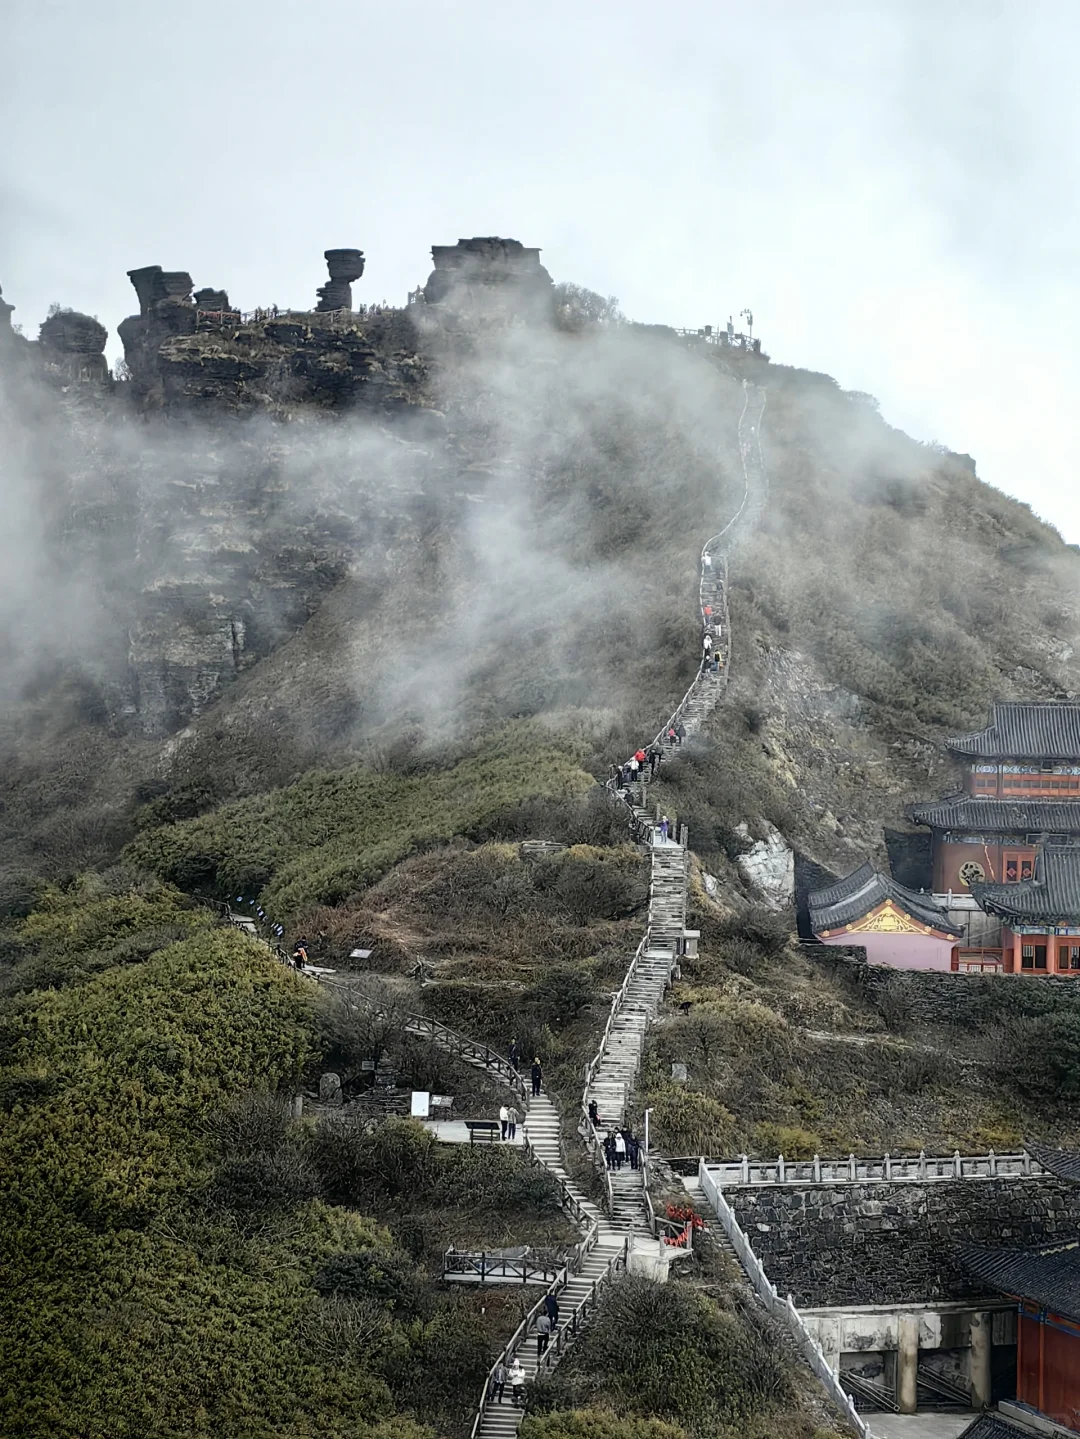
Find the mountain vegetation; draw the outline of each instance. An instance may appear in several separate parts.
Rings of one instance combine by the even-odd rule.
[[[1080,1141],[1068,1097],[1079,1082],[1078,1009],[1067,997],[1010,1009],[988,999],[937,1025],[915,1016],[901,987],[872,995],[793,945],[790,918],[764,914],[736,860],[770,824],[807,860],[838,873],[884,853],[883,829],[905,830],[904,805],[946,786],[945,734],[983,722],[991,698],[1080,692],[1076,553],[1024,506],[980,483],[968,458],[915,443],[825,376],[685,343],[672,332],[626,324],[613,303],[566,286],[559,325],[416,333],[406,318],[367,337],[409,375],[409,403],[344,414],[277,393],[246,418],[228,408],[228,340],[179,407],[153,412],[137,378],[87,394],[0,357],[5,476],[25,523],[15,536],[24,591],[9,627],[0,731],[0,1104],[1,1432],[53,1439],[464,1437],[487,1368],[535,1293],[458,1298],[435,1282],[447,1246],[574,1242],[546,1178],[509,1154],[441,1147],[410,1121],[294,1120],[291,1100],[331,1066],[358,1099],[384,1047],[403,1077],[488,1114],[501,1096],[388,1025],[378,1035],[221,921],[213,902],[245,898],[395,1016],[419,1010],[481,1040],[543,1055],[546,1082],[568,1113],[645,919],[648,874],[596,781],[659,726],[695,674],[697,555],[743,499],[736,435],[745,375],[768,394],[761,440],[770,484],[757,522],[732,556],[733,681],[705,736],[661,773],[655,796],[690,829],[700,950],[651,1036],[638,1095],[667,1154],[1007,1147],[1030,1135]],[[620,1283],[575,1352],[536,1393],[522,1439],[822,1438],[831,1425],[714,1257],[670,1287]],[[1036,1089],[1019,1058],[1032,1045],[1057,1057]]]

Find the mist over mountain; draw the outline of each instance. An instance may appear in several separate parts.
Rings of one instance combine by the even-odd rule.
[[[447,1250],[529,1245],[561,1254],[578,1241],[550,1177],[505,1148],[441,1145],[405,1118],[410,1090],[451,1096],[468,1117],[494,1114],[508,1095],[406,1030],[414,1012],[504,1053],[510,1037],[544,1061],[544,1086],[572,1130],[582,1079],[649,914],[647,865],[598,779],[654,734],[699,672],[701,546],[729,523],[730,683],[702,731],[660,770],[652,795],[691,836],[691,900],[702,943],[680,980],[686,1011],[652,1031],[629,1109],[669,1154],[945,1150],[1080,1138],[1071,1103],[1023,1083],[1023,1052],[1043,1014],[903,1037],[903,997],[875,1006],[807,958],[739,861],[762,838],[835,875],[906,840],[905,807],[947,783],[943,735],[982,724],[991,699],[1078,694],[1078,554],[1025,506],[980,482],[973,459],[914,441],[826,375],[773,362],[753,340],[628,322],[612,300],[551,281],[535,249],[487,237],[436,249],[433,279],[402,308],[355,309],[332,250],[329,310],[240,313],[178,271],[136,270],[139,311],[121,325],[126,361],[108,373],[103,326],[70,310],[51,314],[36,342],[0,327],[0,510],[9,544],[0,593],[0,1110],[0,1269],[15,1278],[0,1297],[0,1430],[32,1438],[117,1433],[465,1439],[487,1371],[523,1314],[501,1294],[452,1295],[439,1279]],[[709,1250],[690,1279],[660,1290],[667,1320],[638,1326],[720,1384],[632,1385],[632,1420],[643,1439],[835,1439],[834,1422]],[[602,1374],[561,1368],[550,1406],[585,1410],[573,1432],[605,1439],[630,1404],[622,1345],[604,1346],[596,1325]],[[315,986],[274,957],[279,936],[336,976],[338,988]],[[267,945],[222,921],[225,902],[259,918]],[[751,396],[764,470],[743,467]],[[671,1075],[690,1053],[692,1087]]]

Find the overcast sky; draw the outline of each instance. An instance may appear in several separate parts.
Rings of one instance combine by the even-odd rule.
[[[1072,475],[1080,374],[1077,346],[1078,5],[1075,0],[667,0],[546,0],[528,5],[492,0],[0,0],[4,84],[0,104],[0,285],[31,336],[52,300],[98,315],[111,329],[136,306],[125,270],[150,263],[191,271],[197,285],[224,286],[237,306],[313,304],[327,246],[362,247],[368,264],[355,299],[398,301],[430,271],[429,246],[476,234],[503,234],[540,247],[551,274],[618,296],[631,318],[697,327],[751,307],[765,347],[776,361],[830,372],[845,387],[875,393],[891,423],[977,457],[981,477],[1027,501],[1072,541],[1080,541],[1080,501]]]

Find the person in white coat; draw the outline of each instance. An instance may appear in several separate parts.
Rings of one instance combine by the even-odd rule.
[[[510,1368],[509,1375],[512,1401],[515,1406],[524,1407],[525,1399],[525,1385],[526,1377],[519,1358],[515,1357]]]
[[[509,1119],[509,1112],[507,1106],[504,1105],[500,1107],[499,1116],[499,1120],[501,1128],[501,1138],[504,1142],[508,1137]]]

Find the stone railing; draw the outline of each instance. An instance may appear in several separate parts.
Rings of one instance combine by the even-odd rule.
[[[791,1161],[780,1155],[773,1161],[752,1161],[745,1154],[733,1161],[700,1161],[702,1172],[708,1172],[712,1183],[722,1188],[774,1185],[849,1184],[868,1182],[928,1181],[1037,1176],[1046,1172],[1026,1152],[997,1154],[992,1150],[985,1154],[963,1156],[957,1150],[950,1156],[929,1157],[923,1152],[913,1157],[897,1157],[886,1154],[879,1158],[859,1158],[852,1154],[842,1159],[823,1159],[815,1154],[812,1160]]]
[[[712,1207],[740,1262],[751,1285],[769,1313],[789,1330],[801,1354],[846,1420],[862,1439],[872,1439],[869,1428],[856,1411],[852,1399],[844,1390],[818,1344],[799,1314],[790,1295],[782,1298],[767,1276],[709,1168],[703,1162],[699,1169],[699,1179],[706,1198]]]

